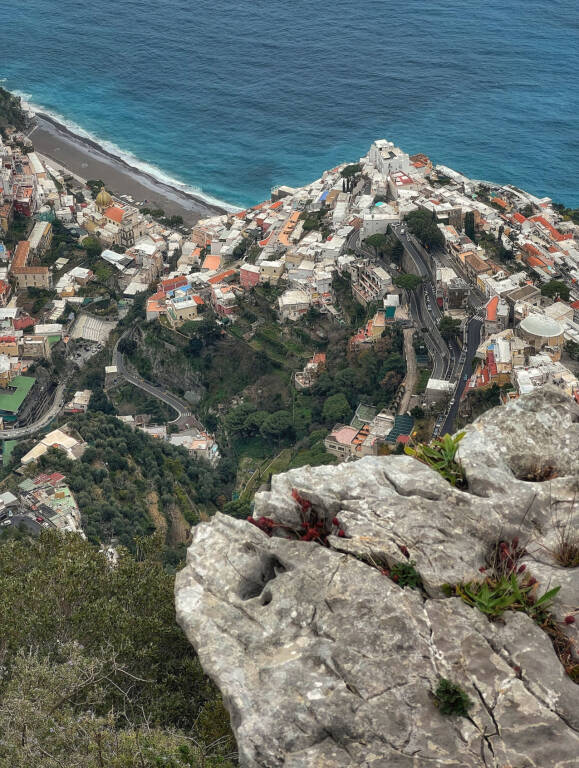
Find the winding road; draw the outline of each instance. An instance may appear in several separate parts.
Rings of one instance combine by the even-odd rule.
[[[196,420],[189,409],[188,404],[176,396],[166,390],[147,381],[141,377],[128,371],[124,361],[124,357],[118,348],[120,341],[128,335],[133,330],[129,328],[117,341],[113,349],[113,365],[116,365],[118,373],[129,383],[170,406],[177,414],[176,418],[168,423],[177,425],[178,427],[183,426],[185,422],[195,419],[195,424],[199,429],[203,429],[202,424]]]
[[[13,429],[0,430],[0,441],[7,440],[13,440],[28,437],[40,431],[49,425],[52,420],[61,412],[64,406],[62,400],[66,387],[66,382],[61,382],[56,388],[52,404],[48,410],[38,419],[34,422],[26,426]]]

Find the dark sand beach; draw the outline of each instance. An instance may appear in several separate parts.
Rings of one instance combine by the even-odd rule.
[[[101,179],[112,193],[132,196],[135,201],[147,201],[149,206],[161,208],[169,215],[181,215],[186,223],[191,225],[200,219],[224,213],[224,209],[162,182],[150,175],[131,166],[120,158],[113,156],[93,141],[75,135],[64,126],[46,115],[39,113],[36,117],[37,125],[29,134],[37,152],[84,180],[91,179]]]

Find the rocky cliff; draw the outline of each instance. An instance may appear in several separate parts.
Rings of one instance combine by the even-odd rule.
[[[533,574],[537,596],[556,585],[562,586],[550,607],[553,625],[567,643],[567,663],[576,651],[579,602],[579,569],[559,566],[554,554],[563,536],[576,529],[579,518],[579,409],[555,391],[545,389],[487,413],[467,428],[458,453],[469,484],[466,490],[456,490],[432,469],[409,456],[373,457],[336,467],[301,468],[273,478],[271,491],[256,495],[255,518],[267,517],[291,527],[298,525],[306,507],[329,523],[336,517],[346,536],[328,535],[328,546],[284,537],[286,529],[276,528],[273,537],[249,523],[219,515],[195,528],[186,566],[176,580],[177,619],[197,651],[206,672],[217,682],[230,712],[243,766],[415,768],[424,766],[575,767],[579,759],[579,687],[569,677],[548,633],[525,612],[510,610],[494,621],[450,592],[448,586],[482,578],[503,542],[517,541],[517,569]],[[467,717],[444,716],[433,695],[442,677],[459,684],[473,701]],[[422,582],[422,589],[403,588],[391,578],[397,564],[413,562]]]

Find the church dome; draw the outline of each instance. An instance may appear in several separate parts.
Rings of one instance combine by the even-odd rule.
[[[95,199],[96,204],[100,209],[104,209],[112,205],[112,198],[110,194],[106,190],[103,186]]]

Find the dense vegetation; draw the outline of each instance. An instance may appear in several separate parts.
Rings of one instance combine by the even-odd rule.
[[[46,532],[38,540],[6,541],[0,545],[0,625],[2,629],[2,674],[0,678],[0,765],[12,768],[159,768],[215,768],[233,765],[226,756],[234,749],[225,712],[217,691],[203,674],[199,661],[174,619],[173,577],[162,568],[157,537],[138,542],[136,559],[123,549],[114,567],[104,554],[78,536]]]
[[[569,208],[559,203],[553,203],[553,207],[561,214],[564,220],[568,221],[572,221],[576,224],[579,224],[579,208]]]
[[[0,86],[0,131],[10,126],[14,127],[18,130],[24,130],[27,125],[26,117],[22,109],[20,97],[15,96]]]
[[[406,218],[407,224],[409,229],[422,243],[427,249],[435,249],[443,246],[444,242],[444,238],[437,224],[435,215],[429,211],[420,209],[407,214]]]
[[[176,332],[158,322],[146,323],[130,342],[123,343],[123,351],[140,374],[183,396],[188,389],[196,400],[194,409],[209,430],[216,432],[221,451],[237,471],[236,488],[242,490],[252,475],[266,482],[272,465],[278,472],[307,463],[318,464],[334,462],[334,458],[324,450],[323,439],[336,422],[349,422],[360,401],[383,408],[391,402],[405,374],[401,333],[392,327],[371,349],[350,350],[348,344],[351,334],[375,313],[375,307],[364,308],[352,299],[350,281],[345,277],[335,277],[334,288],[343,317],[341,325],[312,309],[297,323],[278,324],[275,313],[276,299],[281,289],[271,286],[259,286],[240,303],[240,315],[236,321],[222,326],[209,319],[184,325]],[[326,352],[326,369],[311,390],[299,391],[293,386],[293,377],[316,352]],[[230,488],[222,492],[230,499]]]
[[[225,459],[215,470],[204,462],[190,457],[186,450],[152,438],[138,430],[134,431],[114,417],[99,413],[91,413],[69,420],[89,446],[80,460],[70,461],[61,450],[51,449],[26,471],[31,475],[43,471],[60,471],[65,475],[81,510],[83,530],[92,543],[117,541],[132,550],[135,537],[150,534],[156,529],[165,535],[167,546],[165,557],[168,562],[176,563],[182,553],[181,546],[185,541],[189,523],[198,523],[200,512],[206,504],[213,506],[231,480],[231,466]],[[19,445],[12,456],[18,462],[21,451]],[[8,483],[17,483],[16,478],[10,478]]]
[[[566,283],[560,280],[552,280],[541,286],[541,294],[550,298],[555,299],[559,298],[565,301],[569,301],[570,290]]]

